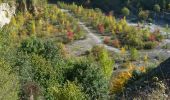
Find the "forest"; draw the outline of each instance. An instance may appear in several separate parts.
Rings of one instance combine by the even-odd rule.
[[[166,18],[170,12],[170,0],[0,0],[0,26],[0,49],[0,100],[144,100],[168,100],[170,97],[170,75],[169,70],[170,60],[168,59],[170,56],[170,35],[169,19]],[[159,15],[163,15],[162,19],[159,18]],[[135,17],[135,22],[130,20]],[[10,19],[9,24],[7,19]],[[1,23],[5,22],[5,25]]]

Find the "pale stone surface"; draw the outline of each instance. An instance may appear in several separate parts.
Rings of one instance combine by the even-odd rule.
[[[2,28],[5,24],[9,24],[12,17],[15,13],[15,8],[16,10],[15,6],[12,6],[12,7],[7,3],[4,3],[0,4],[0,28]]]

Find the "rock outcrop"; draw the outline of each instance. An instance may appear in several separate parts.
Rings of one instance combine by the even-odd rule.
[[[15,6],[11,6],[7,3],[4,3],[0,4],[0,28],[2,28],[5,24],[9,24],[12,17],[15,13],[16,7]]]

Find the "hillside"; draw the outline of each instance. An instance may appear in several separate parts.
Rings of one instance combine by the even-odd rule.
[[[169,82],[170,70],[168,66],[170,65],[170,30],[167,19],[163,17],[162,18],[166,23],[159,20],[153,20],[155,23],[150,23],[153,17],[152,14],[156,16],[163,16],[165,11],[169,12],[168,8],[164,9],[163,10],[164,5],[159,0],[153,4],[153,0],[150,1],[158,12],[153,11],[153,9],[146,5],[146,0],[87,0],[0,0],[0,100],[116,100],[114,99],[123,100],[141,99],[148,100],[162,99],[164,100],[169,99]],[[134,18],[137,20],[133,22],[129,20]],[[165,0],[168,7],[169,0]],[[144,8],[138,11],[139,6]],[[133,9],[137,10],[136,15]],[[137,7],[136,3],[141,3]]]
[[[133,83],[128,83],[128,84],[125,88],[125,89],[121,95],[119,94],[116,99],[120,99],[127,98],[125,99],[130,100],[136,98],[134,99],[139,99],[152,100],[157,99],[155,100],[161,99],[166,100],[170,99],[170,67],[169,69],[170,62],[170,58],[160,64],[159,66],[154,69],[150,71],[145,75],[141,76],[143,77],[137,80],[132,82]]]

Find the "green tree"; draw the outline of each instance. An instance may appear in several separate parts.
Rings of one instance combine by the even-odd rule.
[[[139,57],[139,55],[137,50],[138,49],[132,48],[130,50],[130,59],[133,61],[137,60]]]
[[[94,46],[92,49],[92,55],[95,59],[96,60],[98,61],[101,66],[102,71],[105,76],[105,78],[109,80],[112,74],[112,73],[114,62],[109,56],[108,52],[104,47],[100,46]]]
[[[64,80],[63,75],[65,64],[60,56],[61,55],[56,47],[52,42],[48,41],[45,42],[40,39],[33,37],[27,39],[22,42],[17,54],[16,67],[15,69],[17,69],[20,76],[20,81],[24,89],[26,83],[26,87],[28,82],[32,84],[28,84],[28,87],[36,87],[36,88],[40,87],[42,94],[46,99],[52,99],[55,97],[50,93],[51,91],[47,89],[59,83],[63,83]],[[26,94],[21,95],[25,98],[29,98],[28,97],[30,94],[30,92],[22,92]],[[38,97],[37,93],[38,91],[34,94],[33,95],[34,98]],[[26,90],[29,91],[31,90]]]
[[[82,91],[82,87],[81,87],[74,82],[70,82],[68,81],[63,85],[65,86],[55,86],[50,88],[50,92],[51,91],[53,95],[55,100],[86,100],[86,96]]]
[[[130,14],[130,10],[126,7],[124,7],[121,9],[121,13],[125,16],[128,16]]]
[[[168,9],[170,12],[170,2],[168,5]]]
[[[138,15],[139,18],[143,20],[147,20],[149,16],[149,11],[145,11],[141,10]]]
[[[19,91],[19,83],[18,76],[14,73],[13,73],[11,68],[12,68],[9,63],[8,63],[2,59],[0,59],[0,100],[17,100],[19,99],[18,95]]]
[[[95,63],[93,63],[84,58],[85,59],[79,59],[75,62],[71,64],[73,66],[71,67],[66,71],[65,76],[66,74],[66,79],[70,81],[75,81],[83,87],[83,91],[88,95],[88,98],[93,100],[96,99],[104,99],[104,100],[108,97],[107,92],[108,94],[108,82],[110,81],[106,80],[105,76],[102,72],[102,70],[99,65],[98,65]]]
[[[167,4],[166,0],[161,0],[161,2],[160,2],[163,9],[166,9],[166,2]]]
[[[154,11],[158,12],[156,13],[160,12],[161,8],[160,8],[159,4],[155,4],[154,7]]]

